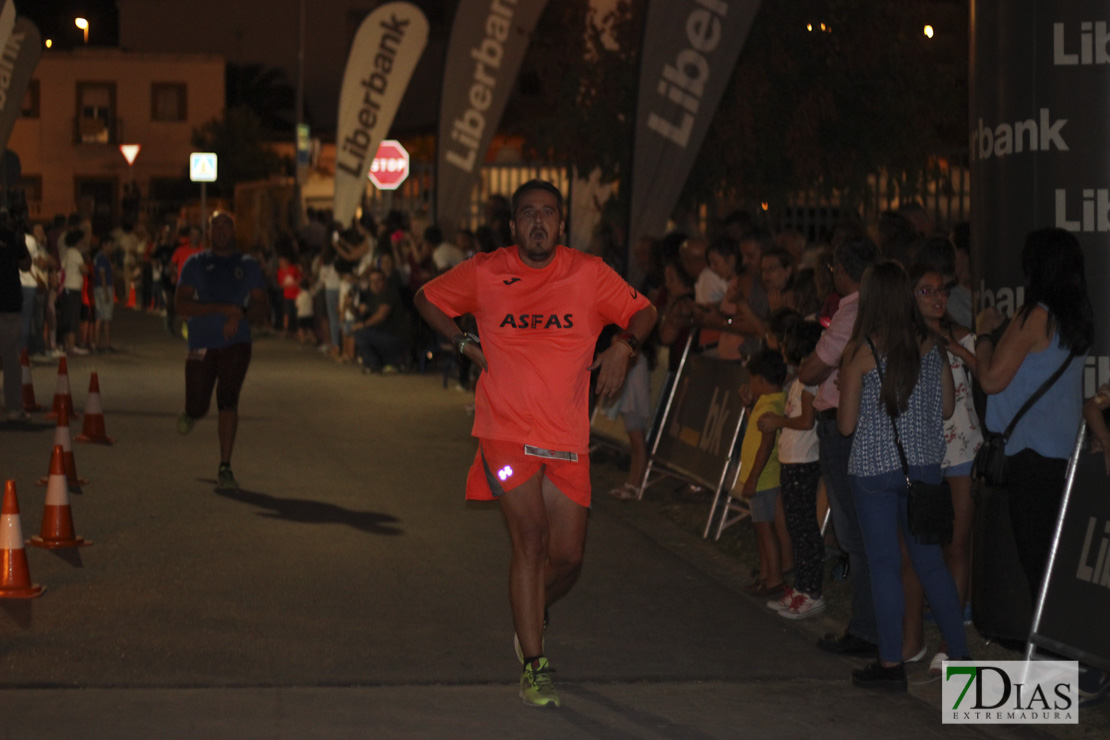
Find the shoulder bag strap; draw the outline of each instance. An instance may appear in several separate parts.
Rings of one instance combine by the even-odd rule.
[[[883,373],[878,355],[875,347],[871,339],[867,338],[867,343],[875,360],[876,370],[879,376],[880,382],[880,397],[879,402],[884,408],[891,421],[894,432],[894,437],[901,465],[906,481],[908,488],[910,483],[908,460],[901,442],[897,426],[895,417],[889,415],[889,411],[882,402],[881,395],[881,388],[883,381]]]
[[[1013,418],[1003,433],[1003,438],[1004,442],[1008,441],[1018,422],[1021,418],[1048,390],[1062,375],[1071,362],[1077,356],[1074,354],[1069,354],[1060,366],[1037,390],[1024,404]]]

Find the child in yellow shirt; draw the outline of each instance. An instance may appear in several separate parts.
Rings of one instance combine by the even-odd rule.
[[[737,484],[740,488],[739,495],[749,501],[752,520],[755,527],[760,558],[760,577],[747,588],[750,594],[763,597],[780,595],[784,590],[782,567],[781,542],[775,528],[775,513],[780,483],[780,468],[777,451],[777,431],[765,434],[761,433],[756,422],[763,414],[771,413],[782,416],[786,400],[782,388],[788,370],[780,352],[765,350],[753,356],[748,365],[751,394],[754,402],[742,443],[740,472]]]

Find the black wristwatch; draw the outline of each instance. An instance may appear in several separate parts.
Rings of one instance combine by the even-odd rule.
[[[475,334],[467,332],[468,333],[458,333],[452,337],[452,342],[456,349],[461,356],[464,352],[466,345],[472,343],[480,345],[480,340]]]

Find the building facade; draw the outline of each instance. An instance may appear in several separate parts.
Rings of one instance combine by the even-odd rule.
[[[55,214],[79,212],[92,218],[96,233],[107,233],[120,219],[122,201],[135,185],[144,196],[187,179],[193,129],[222,114],[225,98],[225,59],[220,55],[132,53],[116,49],[95,47],[43,53],[24,100],[22,116],[16,123],[7,147],[21,158],[21,182],[33,220],[51,219]],[[122,144],[139,145],[139,152],[130,166],[121,151]]]

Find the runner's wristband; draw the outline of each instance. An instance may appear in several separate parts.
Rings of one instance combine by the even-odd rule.
[[[634,334],[630,332],[624,332],[617,337],[618,340],[627,344],[631,351],[630,357],[634,357],[638,355],[640,350],[640,342]]]
[[[977,344],[985,338],[989,340],[994,344],[994,339],[992,333],[986,332],[977,335],[975,340]]]

